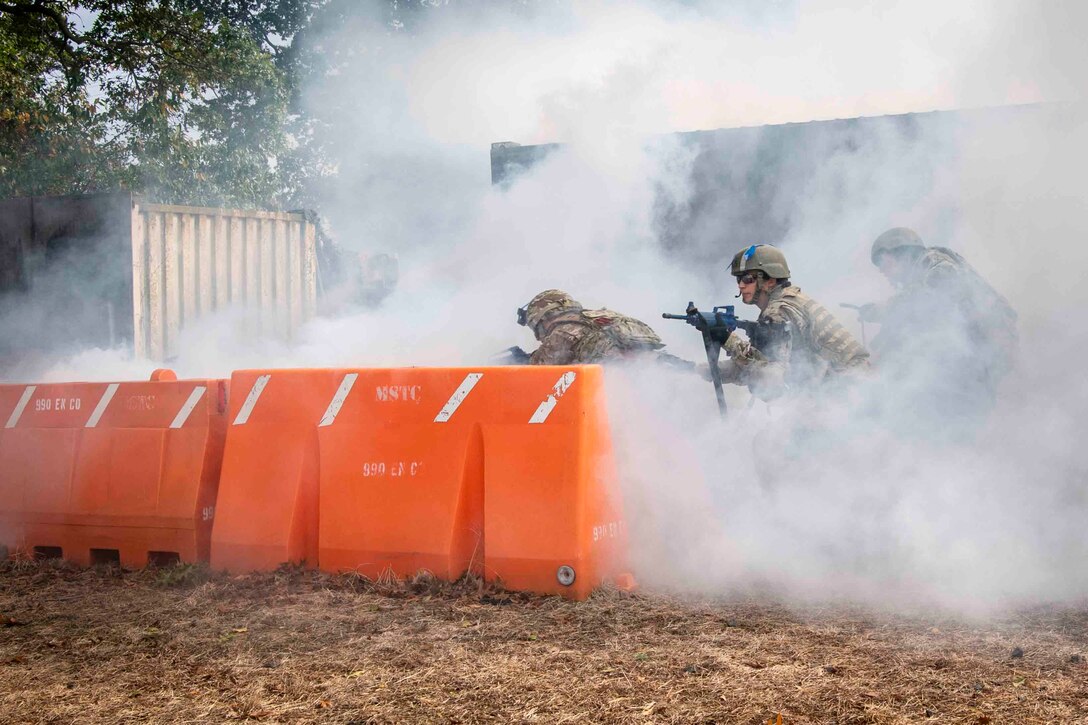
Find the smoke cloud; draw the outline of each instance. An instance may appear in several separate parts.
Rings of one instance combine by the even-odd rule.
[[[391,33],[363,8],[352,22],[311,41],[345,58],[335,74],[312,79],[306,97],[339,151],[337,179],[322,191],[324,215],[346,249],[396,254],[402,274],[396,291],[378,309],[345,311],[313,321],[295,347],[235,342],[229,315],[189,328],[175,367],[182,376],[224,375],[237,368],[307,365],[479,365],[510,344],[533,345],[530,335],[513,323],[515,308],[546,287],[564,288],[588,307],[607,306],[652,323],[674,353],[698,361],[703,350],[696,332],[658,317],[694,299],[703,305],[732,303],[736,288],[726,268],[753,202],[731,192],[765,168],[767,131],[754,131],[729,149],[730,180],[701,174],[701,145],[668,132],[1044,102],[1032,110],[931,117],[906,135],[893,119],[830,133],[789,151],[789,174],[757,200],[781,237],[742,240],[782,245],[799,284],[860,336],[859,323],[837,305],[884,299],[893,292],[869,261],[869,242],[885,228],[910,225],[928,242],[960,251],[1019,311],[1022,357],[983,425],[943,439],[924,436],[911,400],[896,399],[880,384],[863,385],[849,397],[764,403],[733,387],[729,419],[720,422],[709,384],[696,378],[638,366],[609,371],[609,398],[638,575],[646,584],[718,592],[759,585],[803,597],[845,597],[892,603],[925,600],[978,612],[1018,602],[1086,595],[1086,458],[1077,445],[1088,428],[1079,354],[1086,349],[1077,276],[1085,263],[1086,200],[1079,166],[1088,142],[1082,105],[1086,48],[1076,34],[1088,17],[1080,3],[842,3],[600,3],[453,4],[432,9],[414,33]],[[488,144],[562,142],[565,146],[504,188],[489,184]],[[44,372],[44,379],[118,377],[109,353],[97,350]],[[921,383],[940,373],[919,362]],[[668,223],[682,217],[684,234]]]

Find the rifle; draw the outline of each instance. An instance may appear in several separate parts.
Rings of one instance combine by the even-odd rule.
[[[758,325],[756,322],[740,320],[736,317],[734,305],[714,306],[712,312],[701,312],[690,300],[684,315],[662,313],[662,318],[684,320],[701,332],[720,413],[724,418],[727,410],[718,363],[722,346],[732,332],[739,327],[751,335]]]
[[[525,351],[519,346],[513,346],[492,356],[490,359],[500,365],[528,365],[530,362],[530,354]]]

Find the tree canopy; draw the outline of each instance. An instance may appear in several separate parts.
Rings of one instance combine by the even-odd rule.
[[[0,0],[0,197],[131,189],[163,202],[281,208],[304,205],[309,181],[330,173],[326,150],[317,143],[298,91],[307,74],[315,72],[316,57],[301,51],[299,41],[312,26],[329,26],[359,7],[353,0]],[[411,6],[391,0],[383,4],[384,21],[392,33],[405,27],[404,17],[430,2]]]

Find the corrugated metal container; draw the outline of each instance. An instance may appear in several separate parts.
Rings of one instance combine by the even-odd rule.
[[[315,228],[302,214],[232,210],[143,203],[135,201],[132,212],[132,256],[134,349],[137,355],[160,361],[177,355],[180,330],[202,316],[231,307],[249,310],[245,320],[253,335],[291,340],[300,325],[315,314],[317,269]]]
[[[151,204],[127,192],[0,200],[0,373],[28,359],[96,347],[115,347],[129,340],[136,355],[161,362],[179,354],[180,332],[196,320],[229,307],[238,311],[235,331],[245,339],[275,337],[290,342],[301,325],[315,314],[318,279],[316,227],[304,214]]]

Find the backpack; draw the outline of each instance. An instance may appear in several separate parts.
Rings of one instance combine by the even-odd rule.
[[[659,349],[665,346],[658,335],[646,323],[626,315],[606,309],[586,310],[581,311],[583,319],[593,327],[602,330],[617,347],[624,351],[653,350]]]

